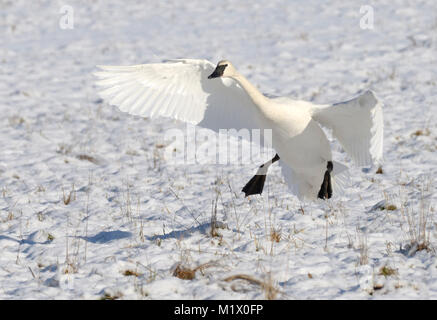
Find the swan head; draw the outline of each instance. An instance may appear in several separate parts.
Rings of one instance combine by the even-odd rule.
[[[233,65],[227,60],[222,60],[217,64],[216,68],[212,74],[208,76],[208,79],[211,79],[221,77],[225,78],[226,77],[231,77],[235,75],[236,71]]]

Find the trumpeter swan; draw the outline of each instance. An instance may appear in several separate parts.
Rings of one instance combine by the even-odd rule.
[[[351,100],[331,105],[318,105],[285,97],[269,98],[264,95],[226,60],[220,61],[217,66],[207,60],[181,59],[160,63],[129,66],[98,66],[102,71],[94,73],[99,78],[97,84],[106,88],[99,95],[123,111],[130,114],[151,117],[163,116],[181,120],[217,131],[221,129],[271,129],[273,147],[277,153],[275,157],[260,167],[255,175],[242,190],[246,195],[261,194],[269,166],[279,160],[282,171],[291,191],[300,199],[331,198],[332,194],[342,188],[347,167],[333,160],[329,142],[320,125],[332,129],[333,134],[358,166],[366,166],[382,159],[383,141],[383,127],[382,104],[370,90]]]

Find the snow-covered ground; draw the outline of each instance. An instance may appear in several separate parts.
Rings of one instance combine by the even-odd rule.
[[[437,2],[433,1],[280,1],[84,1],[52,1],[0,0],[0,299],[92,299],[109,298],[136,299],[437,299],[437,235],[436,216],[437,132],[436,128],[437,68]],[[341,102],[370,87],[383,100],[385,128],[383,174],[376,174],[377,168],[356,168],[334,140],[334,158],[351,166],[351,185],[344,194],[324,203],[300,203],[287,189],[278,166],[272,166],[263,196],[245,198],[240,190],[261,163],[253,163],[242,166],[213,164],[174,166],[162,156],[167,142],[162,139],[167,129],[186,127],[181,123],[169,120],[154,121],[126,115],[99,99],[93,76],[97,64],[125,65],[154,62],[169,58],[204,58],[215,62],[226,57],[264,92],[322,103]],[[373,29],[360,27],[362,5],[371,5],[374,13]],[[61,28],[64,14],[59,12],[65,4],[73,9],[74,29]],[[213,212],[220,224],[211,237],[210,228]]]

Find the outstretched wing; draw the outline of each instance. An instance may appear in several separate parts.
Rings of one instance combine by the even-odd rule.
[[[168,117],[184,121],[214,130],[234,128],[238,130],[243,128],[252,129],[257,126],[253,113],[255,106],[246,93],[236,81],[228,78],[207,79],[216,66],[207,60],[187,59],[182,60],[170,60],[164,63],[146,64],[130,66],[98,66],[102,71],[94,73],[99,79],[96,84],[105,88],[103,91],[99,92],[100,96],[124,112],[145,117]]]
[[[312,109],[312,118],[324,126],[332,129],[334,135],[339,141],[345,150],[352,158],[358,166],[366,166],[370,165],[374,162],[378,162],[382,159],[383,149],[383,123],[382,102],[380,102],[372,91],[368,91],[363,94],[351,100],[339,103],[329,106],[314,106]]]

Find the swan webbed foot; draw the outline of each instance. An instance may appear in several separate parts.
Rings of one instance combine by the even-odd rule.
[[[244,192],[246,197],[250,195],[259,194],[261,194],[263,190],[266,178],[267,171],[271,164],[272,164],[280,159],[279,155],[277,153],[271,160],[260,166],[256,175],[252,177],[250,181],[243,187],[242,192]]]
[[[250,195],[261,194],[263,190],[266,178],[266,175],[254,175],[247,184],[243,187],[242,192],[244,192],[246,197]]]
[[[331,198],[333,193],[331,181],[331,173],[333,169],[333,165],[332,161],[328,161],[327,168],[324,175],[324,179],[322,183],[321,187],[318,193],[318,198],[323,199],[329,199]]]

